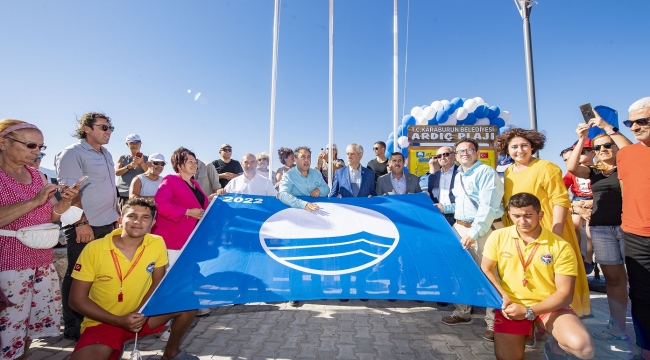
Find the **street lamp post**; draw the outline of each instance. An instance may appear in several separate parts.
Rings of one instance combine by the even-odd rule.
[[[532,45],[531,38],[530,23],[529,19],[532,8],[533,0],[513,0],[519,11],[523,21],[524,43],[525,50],[526,70],[527,83],[528,99],[529,111],[530,129],[537,130],[536,100],[535,97],[534,72],[533,68]]]

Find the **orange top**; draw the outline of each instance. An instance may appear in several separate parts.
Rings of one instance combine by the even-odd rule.
[[[647,185],[650,184],[650,148],[641,142],[620,149],[617,155],[618,176],[622,182],[623,198],[622,229],[626,232],[641,236],[650,237],[650,192]]]

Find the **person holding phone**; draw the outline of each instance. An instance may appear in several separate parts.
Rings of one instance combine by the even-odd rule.
[[[129,134],[126,138],[126,144],[130,151],[130,154],[120,156],[116,165],[115,174],[119,177],[117,181],[117,190],[119,194],[120,209],[129,198],[129,192],[132,181],[137,176],[145,173],[148,169],[148,157],[144,155],[140,152],[142,143],[139,134]]]
[[[62,284],[63,315],[64,321],[64,338],[78,340],[80,332],[80,327],[83,317],[69,307],[68,302],[72,279],[71,275],[80,253],[89,242],[103,237],[112,231],[119,216],[115,177],[114,163],[111,153],[103,146],[109,143],[114,128],[109,117],[102,113],[89,112],[83,115],[78,121],[77,128],[74,135],[80,141],[67,147],[55,156],[55,166],[58,184],[71,186],[85,176],[89,177],[80,186],[78,195],[72,199],[72,205],[82,209],[83,213],[78,221],[63,227],[66,240],[68,266]]]
[[[61,310],[61,299],[57,272],[53,264],[53,249],[38,249],[27,246],[16,237],[2,234],[0,238],[0,291],[8,296],[12,303],[0,312],[3,326],[0,332],[0,358],[25,358],[33,338],[59,336]],[[73,198],[77,196],[79,187],[73,187],[62,193],[61,201],[54,204],[53,196],[62,186],[48,184],[44,176],[33,166],[34,162],[45,149],[43,133],[34,125],[20,120],[6,119],[0,121],[0,187],[2,191],[0,198],[0,230],[9,231],[17,231],[24,228],[58,221],[61,215],[69,209]]]

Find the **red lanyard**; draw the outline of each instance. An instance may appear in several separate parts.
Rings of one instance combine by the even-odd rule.
[[[135,267],[142,256],[146,247],[144,245],[142,250],[137,256],[128,270],[123,279],[122,275],[121,268],[117,257],[114,251],[115,250],[111,250],[111,254],[114,262],[114,265],[120,281],[120,292],[118,295],[118,302],[123,302],[123,297],[122,288],[123,280],[125,280]]]
[[[536,243],[531,252],[527,260],[524,263],[524,259],[522,251],[520,247],[518,239],[516,239],[516,245],[521,265],[522,265],[524,274],[523,273],[523,278],[522,282],[524,287],[526,287],[528,283],[527,279],[526,278],[526,272],[527,268],[530,264],[531,263],[536,251],[539,246],[539,243]]]

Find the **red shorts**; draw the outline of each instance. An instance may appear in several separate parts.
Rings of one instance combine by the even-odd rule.
[[[495,311],[494,330],[495,333],[501,333],[519,335],[525,335],[527,340],[532,336],[533,324],[536,322],[539,328],[545,331],[544,322],[551,314],[558,313],[571,313],[577,316],[577,315],[569,306],[549,313],[538,315],[534,321],[526,320],[528,319],[516,320],[510,320],[505,318],[499,309]]]
[[[95,326],[87,327],[82,334],[73,352],[74,352],[86,346],[96,344],[102,344],[110,347],[114,351],[109,359],[111,360],[118,359],[122,351],[124,343],[135,338],[136,334],[125,329],[120,328],[113,325],[103,323]],[[165,329],[165,324],[162,325],[155,329],[149,329],[148,320],[138,334],[139,337],[143,337],[149,335],[157,333]]]

